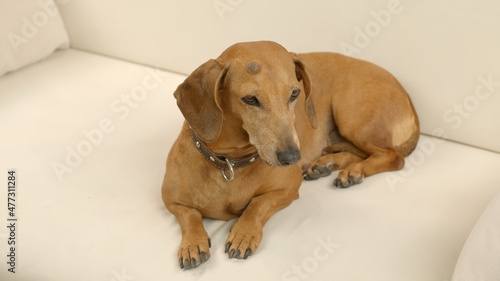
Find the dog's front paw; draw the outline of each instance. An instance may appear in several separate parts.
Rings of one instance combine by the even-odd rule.
[[[225,253],[228,253],[229,258],[246,259],[255,252],[262,238],[262,230],[258,230],[254,227],[250,227],[237,221],[231,230],[228,239],[226,240]]]
[[[334,180],[333,185],[339,188],[347,188],[353,185],[361,183],[363,180],[364,176],[362,171],[358,171],[353,169],[349,169],[349,167],[345,169],[341,171],[340,171],[336,179]]]
[[[210,253],[209,249],[211,246],[211,242],[209,237],[192,238],[186,237],[182,242],[178,252],[179,264],[182,269],[191,269],[197,267],[201,264],[207,261],[210,257]]]

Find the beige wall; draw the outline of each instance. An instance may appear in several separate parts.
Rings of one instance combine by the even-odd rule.
[[[411,95],[421,119],[423,133],[442,136],[457,141],[493,150],[500,151],[500,2],[496,0],[462,1],[390,0],[361,1],[319,0],[270,1],[258,0],[188,0],[178,1],[156,0],[58,0],[73,47],[187,74],[207,59],[216,57],[221,51],[234,42],[265,39],[277,41],[292,51],[300,52],[321,51],[335,51],[372,61],[390,70],[402,83]]]

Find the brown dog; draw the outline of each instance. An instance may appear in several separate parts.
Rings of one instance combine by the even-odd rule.
[[[232,45],[215,60],[210,60],[199,67],[177,88],[174,95],[186,121],[168,156],[167,167],[162,189],[162,198],[168,210],[177,217],[182,233],[182,240],[178,253],[180,268],[195,268],[210,257],[210,240],[203,226],[202,217],[225,220],[239,217],[230,232],[225,249],[230,258],[245,259],[255,252],[262,238],[263,226],[274,213],[287,206],[297,197],[302,179],[314,179],[331,174],[331,170],[341,170],[334,182],[336,187],[347,187],[361,182],[363,178],[381,172],[401,169],[404,165],[404,159],[416,146],[419,136],[419,121],[408,95],[395,78],[383,69],[370,63],[333,53],[293,54],[274,42],[249,42]]]

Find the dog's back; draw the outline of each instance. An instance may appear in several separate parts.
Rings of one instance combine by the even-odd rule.
[[[371,136],[374,141],[381,138],[379,134],[391,137],[384,140],[405,158],[415,149],[420,134],[419,121],[409,96],[397,80],[386,70],[372,63],[335,53],[322,52],[324,53],[315,53],[299,54],[299,58],[303,63],[311,81],[311,97],[316,110],[319,129],[317,133],[327,136],[328,140],[320,140],[330,144],[351,138],[358,138],[362,133],[376,126],[377,136]],[[311,138],[315,131],[307,130],[298,134],[305,138]],[[310,149],[310,145],[300,149]],[[318,146],[327,146],[318,142]]]

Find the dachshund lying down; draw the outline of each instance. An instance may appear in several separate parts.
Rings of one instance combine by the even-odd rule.
[[[371,63],[333,53],[293,54],[275,42],[248,42],[232,45],[216,59],[207,61],[195,70],[177,89],[174,94],[180,109],[186,120],[181,131],[168,156],[165,176],[162,188],[162,196],[165,206],[177,219],[181,228],[182,240],[178,253],[180,267],[184,269],[194,268],[209,259],[211,242],[202,222],[202,217],[223,220],[239,217],[233,226],[226,241],[225,250],[230,258],[245,259],[256,251],[262,238],[264,224],[272,215],[298,198],[298,191],[303,179],[312,180],[329,175],[332,171],[341,170],[332,185],[345,188],[362,182],[363,178],[381,172],[403,169],[405,158],[415,149],[419,136],[419,121],[408,95],[395,78],[385,70]]]

